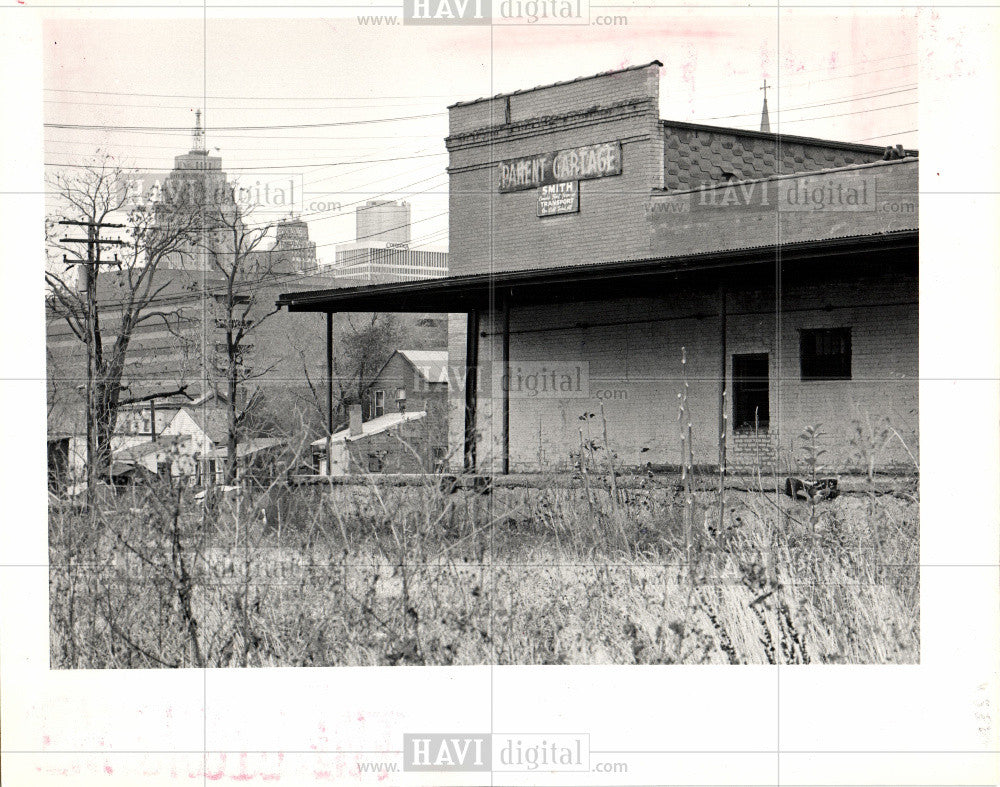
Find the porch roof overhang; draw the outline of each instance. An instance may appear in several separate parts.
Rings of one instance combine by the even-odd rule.
[[[755,267],[773,271],[780,263],[783,273],[803,269],[796,264],[819,258],[841,262],[848,257],[863,265],[886,264],[886,252],[915,252],[918,241],[918,231],[914,229],[890,232],[670,257],[649,258],[510,271],[501,271],[420,281],[283,293],[275,303],[293,312],[387,312],[444,313],[489,309],[497,290],[505,290],[517,302],[554,303],[609,297],[620,294],[650,292],[649,287],[657,282],[684,274],[706,273],[724,277],[726,269]]]

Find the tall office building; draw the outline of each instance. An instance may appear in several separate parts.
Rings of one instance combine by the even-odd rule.
[[[356,209],[356,240],[360,243],[408,244],[410,240],[411,205],[407,202],[377,201],[370,201]]]
[[[407,202],[370,201],[356,209],[356,242],[337,245],[335,253],[335,262],[331,269],[339,286],[362,286],[368,284],[411,281],[448,276],[448,255],[446,251],[425,248],[409,249],[411,207]]]

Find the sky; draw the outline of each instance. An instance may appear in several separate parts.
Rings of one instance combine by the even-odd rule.
[[[195,109],[203,109],[208,147],[244,185],[294,181],[299,191],[293,207],[307,220],[320,260],[333,261],[335,244],[354,240],[354,207],[370,199],[404,199],[413,205],[412,245],[418,248],[447,249],[447,107],[450,103],[661,60],[661,118],[759,129],[763,82],[766,78],[772,131],[833,139],[917,147],[917,27],[915,13],[838,9],[837,15],[804,10],[701,9],[695,12],[617,7],[613,11],[627,16],[627,24],[440,27],[360,24],[357,16],[335,19],[149,19],[51,20],[45,25],[44,73],[45,156],[50,169],[81,163],[100,150],[142,170],[168,171],[175,155],[189,150]],[[54,126],[109,126],[98,130]]]

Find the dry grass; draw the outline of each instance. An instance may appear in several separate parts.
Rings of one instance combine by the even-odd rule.
[[[419,664],[770,663],[915,663],[919,660],[918,503],[913,495],[847,495],[815,506],[763,491],[683,494],[660,487],[616,491],[594,479],[584,488],[496,489],[492,495],[442,494],[434,480],[425,487],[308,487],[268,492],[238,507],[222,504],[210,513],[174,484],[136,490],[102,504],[99,516],[55,508],[50,515],[52,667],[258,666]],[[265,528],[259,511],[280,497],[282,515]]]

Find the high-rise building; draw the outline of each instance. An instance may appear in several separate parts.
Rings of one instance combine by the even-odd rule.
[[[269,269],[274,273],[314,273],[317,268],[316,243],[310,240],[308,224],[299,218],[291,217],[278,223],[275,227],[275,242],[267,252],[270,256]]]
[[[230,220],[237,215],[237,209],[221,157],[209,155],[205,143],[205,131],[201,124],[201,111],[197,109],[195,126],[192,133],[192,146],[188,153],[175,156],[173,169],[167,175],[159,188],[157,211],[162,214],[169,210],[196,210],[202,213],[207,224],[223,217]],[[213,252],[223,252],[232,246],[232,241],[224,231],[212,231],[206,228],[199,243],[193,244],[190,249],[173,253],[159,263],[159,267],[171,269],[205,270],[211,266],[209,260]]]
[[[371,201],[356,209],[356,242],[337,245],[335,253],[335,262],[330,269],[335,275],[339,286],[360,286],[368,284],[413,281],[448,276],[448,252],[438,249],[410,249],[410,204],[405,202]]]
[[[410,240],[411,205],[407,202],[377,201],[370,201],[356,209],[356,240],[360,243],[408,244]]]

